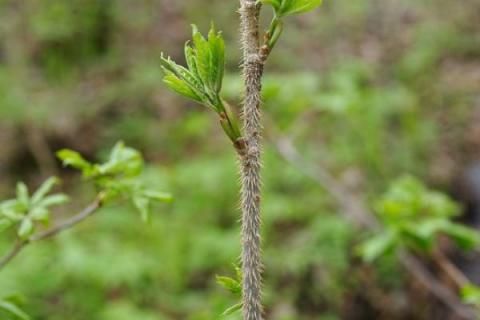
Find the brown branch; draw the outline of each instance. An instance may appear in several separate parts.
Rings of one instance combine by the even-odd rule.
[[[342,209],[341,211],[348,220],[359,227],[374,230],[379,229],[380,225],[373,214],[366,208],[362,200],[357,197],[341,184],[326,170],[321,166],[314,166],[302,157],[292,143],[287,137],[277,138],[278,134],[269,134],[268,136],[275,147],[280,156],[298,170],[318,183],[331,195]],[[400,263],[409,273],[414,278],[420,283],[435,297],[463,319],[475,319],[475,315],[473,309],[461,302],[456,294],[433,276],[431,272],[426,268],[418,258],[404,251],[400,251],[398,255]],[[462,282],[457,278],[460,284]]]
[[[57,234],[74,226],[86,219],[95,213],[102,205],[103,194],[100,194],[93,202],[77,214],[57,225],[47,230],[34,235],[29,238],[25,240],[18,240],[12,248],[4,257],[0,259],[0,270],[3,268],[21,252],[24,247],[31,243],[46,239],[54,236]]]
[[[447,256],[439,249],[433,251],[432,257],[434,261],[439,267],[453,282],[458,290],[472,283],[470,281],[461,270],[449,260]]]

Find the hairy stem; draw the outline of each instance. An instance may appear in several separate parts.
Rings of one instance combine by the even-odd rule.
[[[262,126],[260,109],[261,99],[261,80],[263,72],[263,65],[267,55],[261,54],[259,42],[259,20],[260,5],[254,0],[240,0],[241,30],[241,39],[243,47],[243,71],[245,82],[245,97],[243,109],[244,131],[244,140],[245,152],[239,152],[241,167],[241,181],[242,185],[241,196],[242,218],[242,253],[241,257],[243,274],[243,316],[245,320],[262,320],[261,287],[261,271],[262,267],[261,260],[260,226],[261,222],[260,211],[260,195],[261,183],[260,176],[261,162],[260,158],[261,152],[260,139]]]
[[[102,205],[102,200],[103,196],[101,193],[93,202],[82,210],[82,211],[61,223],[47,230],[32,236],[30,238],[23,240],[19,239],[6,255],[0,259],[0,269],[4,268],[7,264],[15,258],[22,250],[26,246],[31,243],[50,238],[63,231],[68,229],[72,227],[94,214]]]

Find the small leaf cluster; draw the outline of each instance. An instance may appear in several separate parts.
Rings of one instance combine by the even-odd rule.
[[[216,32],[213,23],[206,39],[199,31],[197,27],[193,25],[192,41],[185,44],[185,57],[188,68],[178,65],[169,57],[165,58],[162,54],[162,67],[165,73],[164,82],[170,89],[183,96],[193,100],[213,110],[219,115],[222,126],[229,138],[234,142],[241,136],[239,130],[237,117],[231,112],[227,103],[222,99],[220,94],[223,82],[225,63],[225,45],[221,33]]]
[[[434,249],[438,234],[444,234],[453,239],[461,248],[471,249],[480,243],[480,234],[473,229],[454,222],[450,220],[460,213],[460,207],[445,194],[437,191],[430,190],[421,182],[412,176],[405,176],[393,182],[389,189],[376,204],[376,211],[384,226],[384,230],[374,236],[362,244],[360,248],[361,253],[366,261],[372,261],[388,251],[393,250],[400,246],[404,246],[414,250],[427,253]]]
[[[31,196],[26,185],[22,182],[18,183],[16,189],[16,198],[4,201],[0,203],[0,231],[17,225],[17,235],[20,239],[25,240],[29,238],[34,233],[36,221],[48,224],[51,212],[51,207],[69,202],[69,197],[62,193],[49,195],[54,186],[59,183],[59,179],[55,177],[48,178]]]
[[[143,171],[144,165],[144,161],[140,152],[132,148],[128,147],[122,142],[118,142],[112,149],[106,162],[102,163],[91,163],[82,157],[80,153],[68,149],[60,150],[57,155],[64,165],[80,170],[85,178],[89,180],[93,180],[97,188],[105,195],[103,201],[107,201],[120,198],[130,199],[135,207],[139,210],[143,219],[147,220],[150,214],[151,201],[155,201],[168,202],[173,200],[170,194],[149,189],[141,182],[140,177]]]
[[[241,298],[242,294],[242,279],[243,277],[241,269],[237,266],[234,266],[236,271],[236,279],[230,277],[222,276],[216,276],[216,280],[218,284],[239,298]],[[242,306],[243,306],[242,302],[239,302],[226,309],[222,314],[222,316],[227,316],[241,310]]]

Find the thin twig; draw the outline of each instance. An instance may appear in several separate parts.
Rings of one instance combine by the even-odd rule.
[[[93,202],[77,214],[57,225],[47,230],[34,235],[29,238],[25,240],[18,240],[12,248],[0,261],[0,269],[4,268],[7,264],[21,252],[24,247],[31,243],[46,239],[52,237],[57,234],[72,227],[86,219],[95,213],[102,205],[103,194],[100,194]]]
[[[353,223],[359,227],[372,230],[379,229],[380,225],[373,214],[368,211],[362,201],[339,183],[330,173],[321,166],[314,166],[302,157],[292,143],[287,137],[275,138],[281,136],[276,133],[267,135],[275,147],[280,156],[298,170],[318,183],[331,195],[342,208],[341,212]],[[404,251],[400,251],[398,255],[401,265],[434,296],[452,310],[456,314],[464,319],[475,319],[475,315],[472,308],[462,303],[457,296],[446,286],[435,278],[432,274],[422,263],[418,258]]]
[[[437,249],[433,251],[432,257],[434,261],[440,268],[453,282],[458,289],[460,289],[472,283],[470,281],[461,270],[449,260],[447,256],[440,250],[442,249]]]

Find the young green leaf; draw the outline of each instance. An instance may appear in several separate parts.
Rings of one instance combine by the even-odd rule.
[[[468,285],[463,287],[461,290],[460,294],[461,294],[462,301],[468,304],[476,305],[480,305],[480,287],[477,286],[472,284],[473,285]]]
[[[8,314],[21,320],[30,320],[31,318],[23,311],[16,305],[12,302],[7,300],[1,299],[0,300],[0,310]]]
[[[34,231],[34,225],[32,219],[29,217],[27,217],[23,219],[21,223],[17,233],[20,238],[23,239],[28,239],[28,237],[32,235]]]
[[[173,196],[169,193],[156,191],[154,190],[145,190],[143,193],[144,196],[148,198],[156,201],[165,202],[169,202],[173,201]]]
[[[118,142],[111,151],[109,159],[106,163],[99,165],[95,165],[95,168],[99,175],[106,175],[113,176],[121,174],[126,177],[134,177],[139,175],[143,169],[144,164],[142,155],[136,150],[132,148],[126,147],[123,142]]]
[[[232,314],[236,312],[241,310],[243,306],[243,303],[240,302],[226,309],[222,314],[222,316],[227,316]]]
[[[221,34],[216,32],[213,24],[209,32],[207,39],[200,33],[195,25],[192,25],[192,42],[185,43],[185,58],[187,62],[188,69],[178,65],[169,58],[161,57],[165,74],[164,81],[169,88],[183,96],[187,97],[219,112],[221,111],[218,105],[220,99],[219,94],[222,87],[225,59],[225,45]]]
[[[360,254],[366,262],[371,262],[375,260],[382,255],[391,250],[398,244],[397,239],[394,233],[387,231],[373,237],[360,245],[359,250]]]
[[[39,207],[45,207],[45,208],[49,207],[63,204],[68,203],[70,199],[67,195],[63,194],[55,194],[46,197],[37,203],[38,208]]]
[[[91,169],[91,164],[82,157],[78,152],[72,150],[66,149],[64,149],[57,152],[57,156],[62,162],[64,166],[70,166],[76,169],[78,169],[85,173],[86,172],[90,169]]]
[[[49,210],[44,207],[38,207],[33,209],[32,209],[30,213],[30,216],[32,220],[44,222],[48,222],[50,217],[50,213]]]
[[[20,203],[26,207],[28,207],[30,202],[28,190],[27,186],[23,182],[19,182],[18,184],[17,182],[16,193],[17,199],[19,202]]]
[[[322,0],[260,0],[262,3],[272,5],[277,16],[280,17],[297,14],[303,13],[314,10],[322,4]]]
[[[179,78],[172,72],[168,70],[165,70],[166,75],[164,76],[163,81],[170,89],[183,96],[193,100],[199,103],[203,102],[202,98],[195,92],[187,82]]]
[[[221,34],[216,32],[213,23],[208,35],[208,40],[211,53],[211,63],[210,61],[212,71],[211,78],[212,88],[217,94],[221,91],[224,74],[225,60],[225,45]]]
[[[33,195],[31,200],[32,204],[33,205],[37,204],[40,201],[51,191],[54,186],[60,183],[60,180],[56,177],[49,177],[37,190]]]
[[[242,292],[242,288],[241,283],[237,280],[229,277],[223,276],[218,276],[217,274],[216,278],[216,282],[223,287],[229,291],[234,294],[238,294]]]

